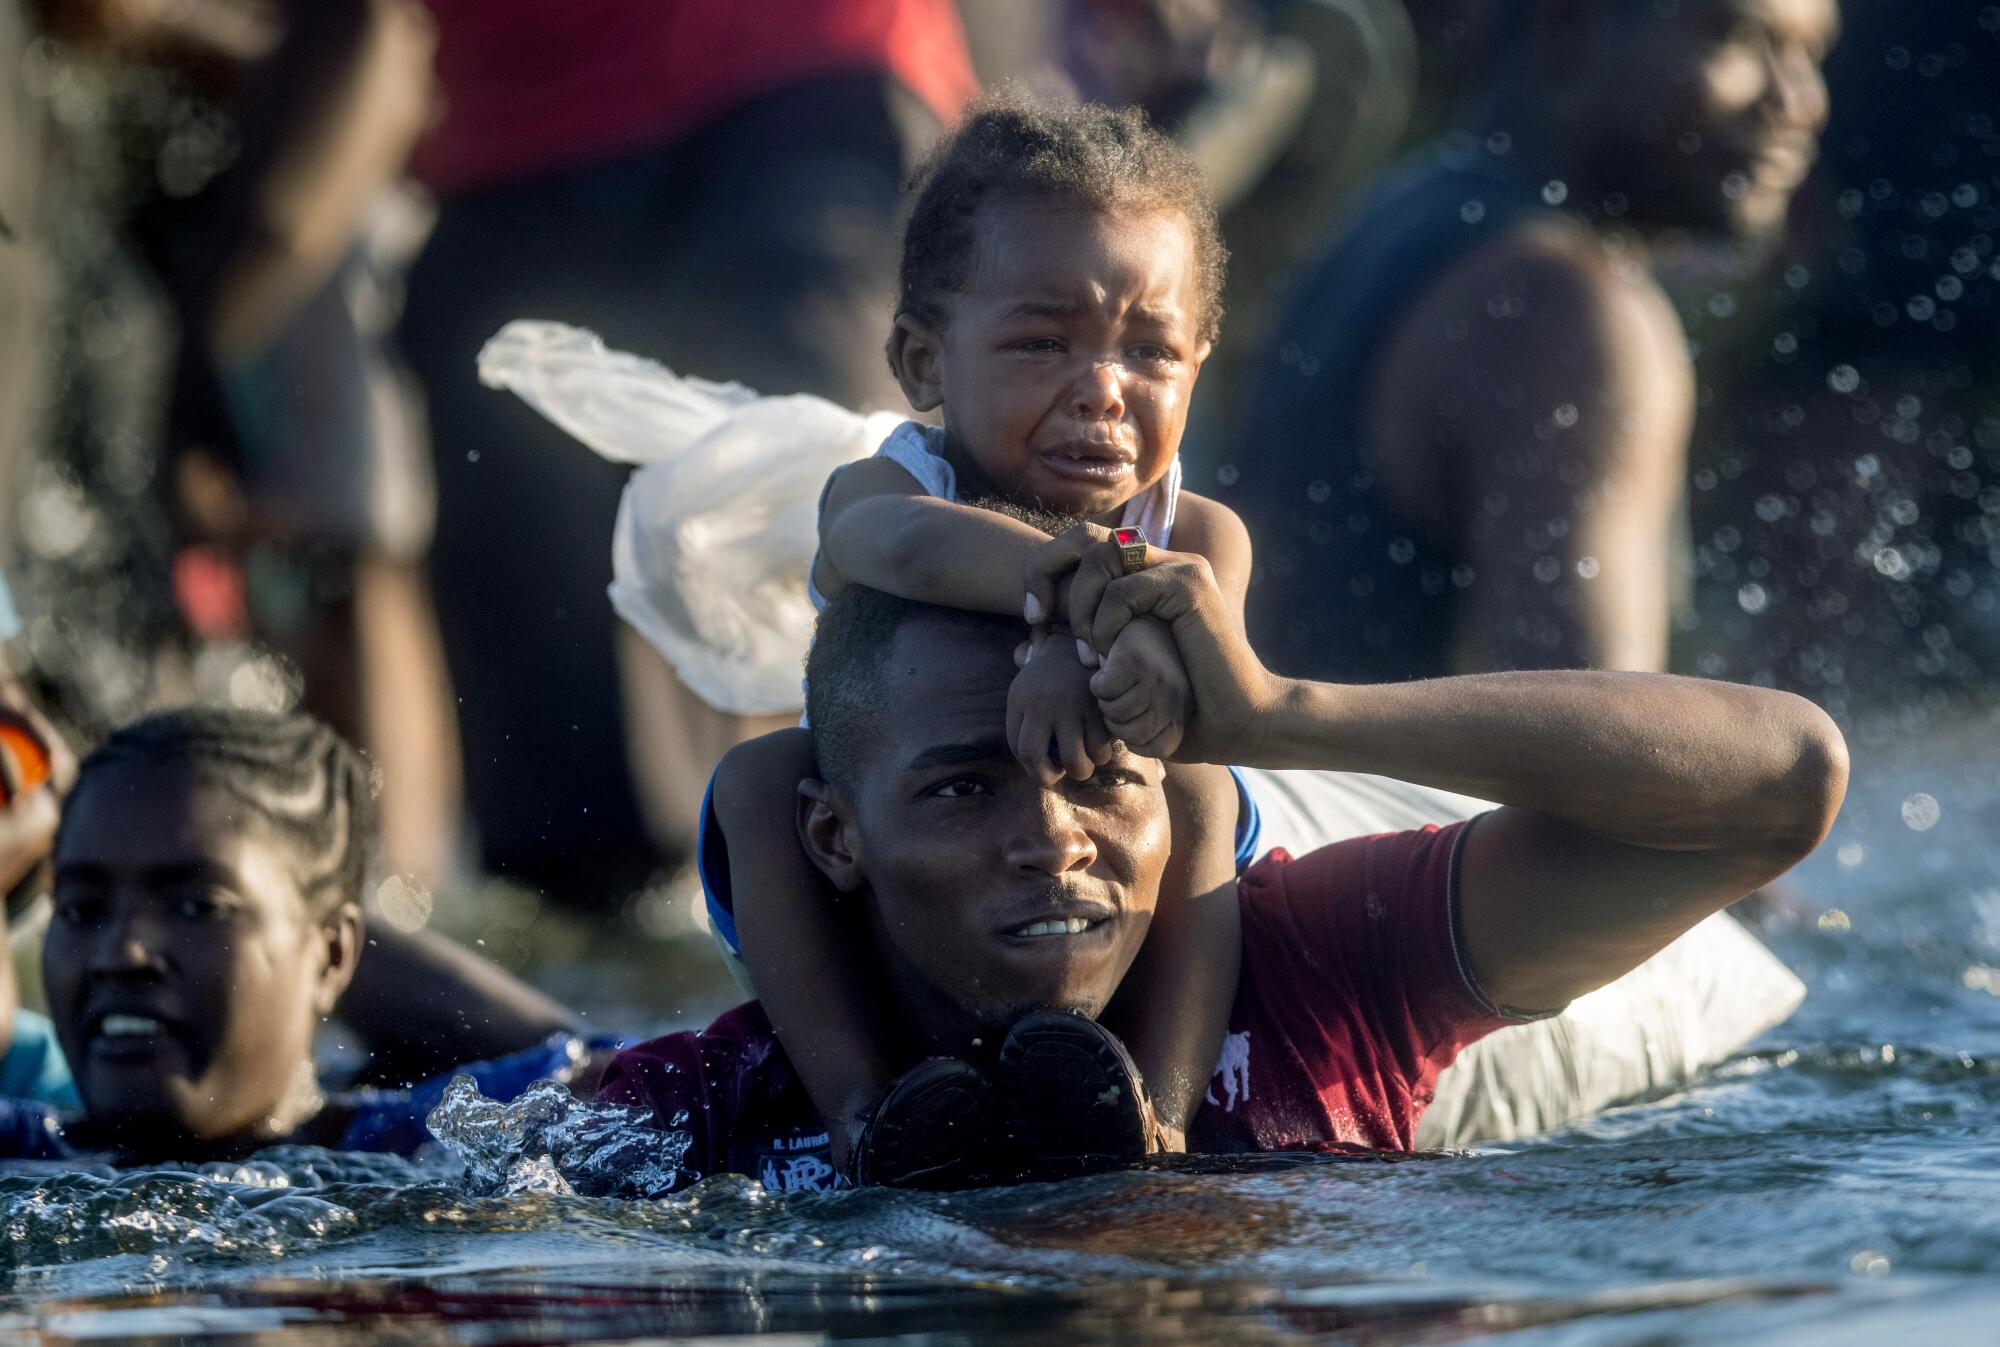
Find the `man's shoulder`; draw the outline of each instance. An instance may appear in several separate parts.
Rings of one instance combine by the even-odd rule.
[[[715,1062],[748,1053],[763,1053],[776,1046],[776,1036],[759,1002],[752,1000],[723,1013],[703,1028],[670,1032],[627,1046],[618,1052],[605,1072],[604,1082],[607,1087],[618,1074],[654,1063],[681,1064],[698,1061]]]
[[[1364,896],[1377,884],[1389,882],[1405,888],[1435,867],[1425,863],[1442,860],[1447,864],[1469,819],[1443,824],[1427,824],[1419,828],[1385,831],[1336,841],[1296,855],[1279,846],[1243,871],[1240,889],[1247,914],[1300,895],[1321,901],[1349,895]],[[1435,876],[1440,881],[1447,877],[1442,871]]]
[[[766,1066],[781,1049],[759,1002],[751,1001],[724,1013],[703,1029],[678,1031],[640,1042],[621,1050],[607,1067],[597,1090],[597,1100],[644,1108],[670,1116],[721,1089],[740,1088],[744,1077]]]

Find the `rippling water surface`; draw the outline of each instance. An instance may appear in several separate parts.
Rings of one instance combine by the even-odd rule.
[[[2000,1305],[2000,730],[1989,720],[1922,743],[1886,730],[1857,738],[1862,771],[1839,829],[1799,878],[1797,908],[1775,918],[1768,939],[1812,987],[1798,1016],[1695,1088],[1532,1143],[1396,1161],[1273,1157],[1235,1166],[1191,1164],[974,1194],[768,1195],[742,1179],[713,1179],[673,1200],[645,1203],[573,1196],[571,1180],[674,1163],[671,1153],[635,1155],[621,1122],[546,1097],[510,1110],[456,1100],[458,1158],[419,1163],[288,1148],[229,1171],[0,1171],[0,1336],[34,1342],[275,1336],[296,1342],[707,1340],[764,1332],[799,1342],[1453,1342],[1492,1334],[1523,1343],[1964,1341],[1990,1337]]]

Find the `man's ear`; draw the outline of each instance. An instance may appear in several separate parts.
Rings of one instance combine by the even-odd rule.
[[[834,788],[817,779],[805,779],[798,784],[797,830],[800,842],[807,855],[839,892],[850,895],[864,886],[858,840],[845,802]]]
[[[918,412],[932,411],[943,404],[941,356],[941,338],[936,328],[906,312],[897,316],[888,345],[887,353],[891,368],[909,404]]]
[[[364,921],[360,904],[353,902],[343,902],[321,919],[315,934],[318,945],[317,983],[314,996],[315,1011],[322,1016],[330,1014],[351,982],[363,947]]]

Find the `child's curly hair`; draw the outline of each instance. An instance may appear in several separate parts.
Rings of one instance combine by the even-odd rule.
[[[1212,198],[1199,168],[1187,153],[1134,108],[1043,104],[1004,88],[971,104],[961,122],[928,154],[907,185],[916,198],[905,227],[897,311],[936,325],[943,320],[946,297],[962,288],[977,240],[977,214],[991,201],[1016,198],[1036,198],[1101,210],[1124,208],[1176,210],[1187,219],[1194,238],[1203,340],[1213,342],[1219,331],[1227,256]]]

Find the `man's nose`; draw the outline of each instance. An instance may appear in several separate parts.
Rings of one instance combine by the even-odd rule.
[[[1025,812],[1007,844],[1004,860],[1014,871],[1058,878],[1086,870],[1095,863],[1098,852],[1088,832],[1083,828],[1074,808],[1054,788],[1036,791],[1036,804]]]
[[[1074,392],[1073,413],[1083,419],[1113,419],[1122,417],[1125,411],[1122,389],[1122,369],[1114,359],[1090,358],[1077,377]]]
[[[1783,46],[1772,53],[1767,94],[1777,120],[1788,128],[1816,133],[1824,126],[1829,112],[1829,96],[1820,63],[1811,53],[1797,46]]]

